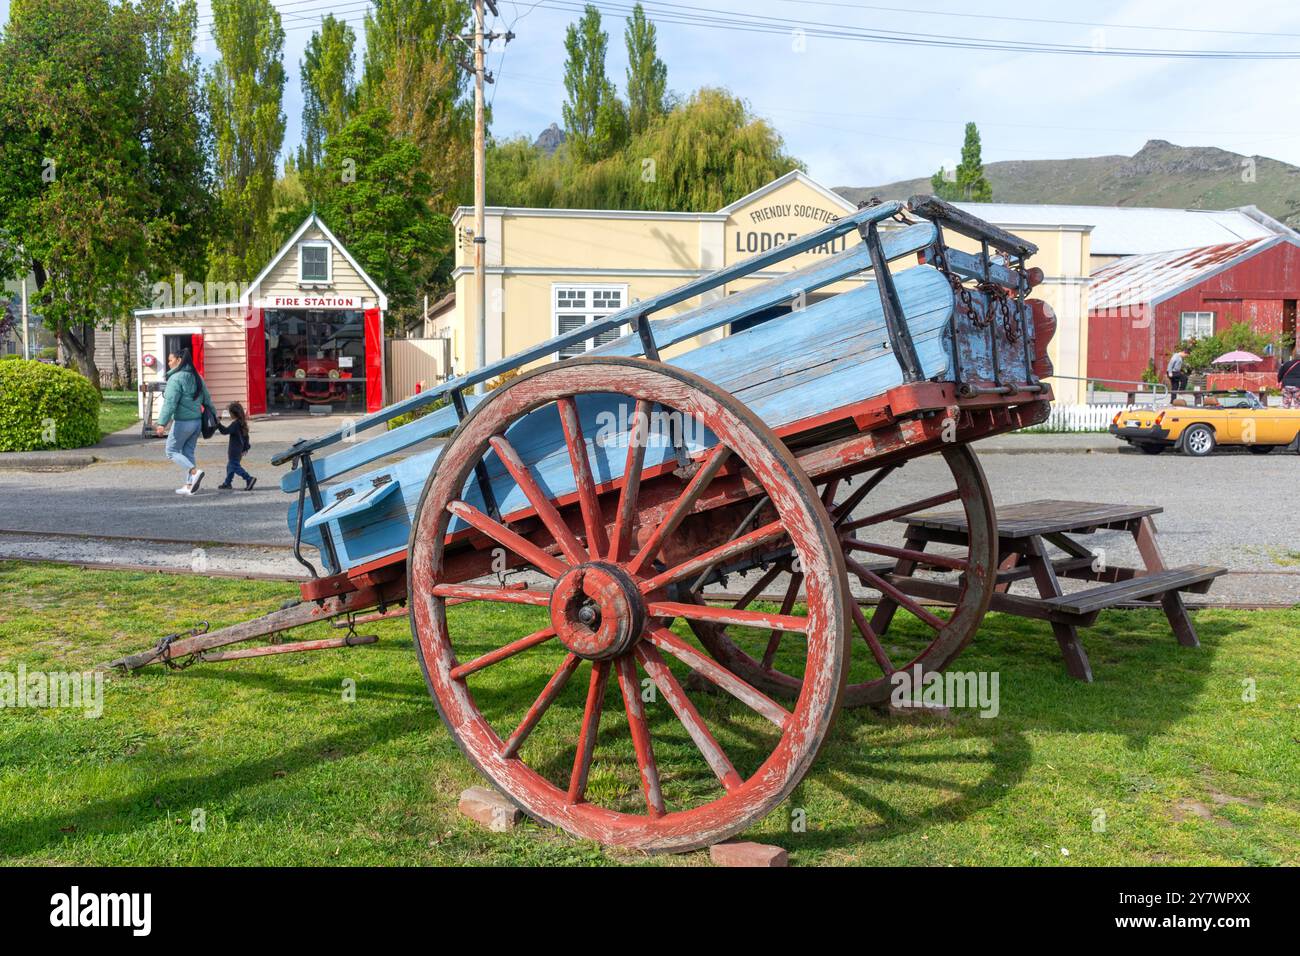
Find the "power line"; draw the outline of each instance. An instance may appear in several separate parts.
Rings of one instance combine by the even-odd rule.
[[[1254,31],[1168,26],[1144,25],[1031,17],[894,7],[840,2],[836,0],[779,0],[779,2],[811,6],[817,6],[954,18],[1051,25],[1079,26],[1106,29],[1236,36],[1300,37],[1300,34],[1274,31]]]
[[[1300,51],[1203,50],[1071,44],[1047,41],[1005,39],[855,27],[841,24],[788,18],[656,0],[648,0],[642,4],[660,23],[774,35],[790,35],[895,45],[1010,53],[1186,60],[1300,60]],[[343,11],[337,6],[315,0],[291,0],[277,8],[282,14],[311,23],[285,27],[286,32],[314,25],[314,16]],[[960,14],[969,18],[1050,24],[1140,29],[1134,26],[1106,24],[1096,22],[1024,18],[977,14]],[[939,11],[851,5],[824,0],[782,0],[782,2],[937,15]],[[544,5],[555,12],[583,12],[586,4],[577,0],[537,0],[521,17]],[[1270,35],[1294,37],[1298,34],[1265,34],[1248,31],[1217,31],[1194,28],[1167,27],[1167,31],[1249,36]],[[630,14],[634,5],[601,0],[593,5],[610,14]],[[359,7],[347,8],[347,12],[360,12],[371,5],[364,1]],[[290,12],[282,8],[300,5],[305,9]]]
[[[1300,51],[1184,50],[1160,48],[1095,46],[1039,41],[1006,40],[941,34],[846,27],[838,24],[790,19],[749,13],[737,14],[732,11],[655,0],[641,4],[658,22],[743,32],[836,39],[907,46],[999,52],[1186,60],[1300,60]],[[612,14],[629,14],[633,8],[632,4],[604,1],[589,4]],[[569,12],[582,12],[586,3],[550,0],[547,8]]]

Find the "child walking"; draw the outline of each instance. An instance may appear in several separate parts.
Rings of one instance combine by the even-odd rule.
[[[236,474],[245,480],[244,490],[252,490],[258,480],[242,467],[241,460],[251,447],[248,418],[241,402],[232,402],[227,410],[232,420],[228,426],[218,423],[218,429],[224,434],[229,435],[227,468],[225,481],[217,487],[228,490],[232,488],[232,480]]]

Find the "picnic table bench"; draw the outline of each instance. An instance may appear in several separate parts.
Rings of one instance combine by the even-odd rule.
[[[1161,606],[1180,645],[1194,647],[1200,644],[1182,597],[1183,592],[1204,593],[1225,568],[1203,565],[1167,566],[1160,551],[1153,516],[1163,511],[1160,506],[1093,503],[1048,499],[998,507],[998,572],[990,609],[1050,622],[1070,675],[1084,681],[1092,681],[1091,666],[1079,636],[1079,628],[1093,625],[1102,610],[1123,606]],[[924,551],[929,544],[964,545],[970,532],[962,510],[922,512],[898,519],[907,525],[905,550]],[[943,564],[928,565],[912,559],[899,559],[888,573],[889,580],[903,593],[941,601],[953,599],[960,587],[952,582],[912,576],[917,569],[945,571]],[[1131,533],[1143,563],[1140,569],[1107,563],[1103,551],[1095,551],[1072,537],[1110,530]],[[896,604],[886,592],[876,612],[880,624],[886,627]],[[1039,596],[1009,594],[1013,582],[1032,578]],[[1064,594],[1061,577],[1094,582],[1097,586]],[[1053,545],[1063,553],[1051,557],[1047,545]]]

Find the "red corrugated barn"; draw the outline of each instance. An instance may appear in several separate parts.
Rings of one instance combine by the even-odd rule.
[[[1088,377],[1119,382],[1140,381],[1152,359],[1162,380],[1168,360],[1179,342],[1223,331],[1240,322],[1248,322],[1255,330],[1281,340],[1295,338],[1296,305],[1300,295],[1300,243],[1282,235],[1225,244],[1128,257],[1109,264],[1093,274],[1089,305],[1088,342]],[[1280,355],[1241,370],[1253,374],[1238,382],[1218,381],[1219,387],[1276,385],[1275,380],[1267,381]]]

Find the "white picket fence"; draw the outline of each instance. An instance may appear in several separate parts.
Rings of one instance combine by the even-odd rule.
[[[1027,432],[1103,432],[1108,429],[1116,412],[1136,407],[1128,404],[1074,404],[1054,403],[1049,418],[1043,423],[1024,429]]]

